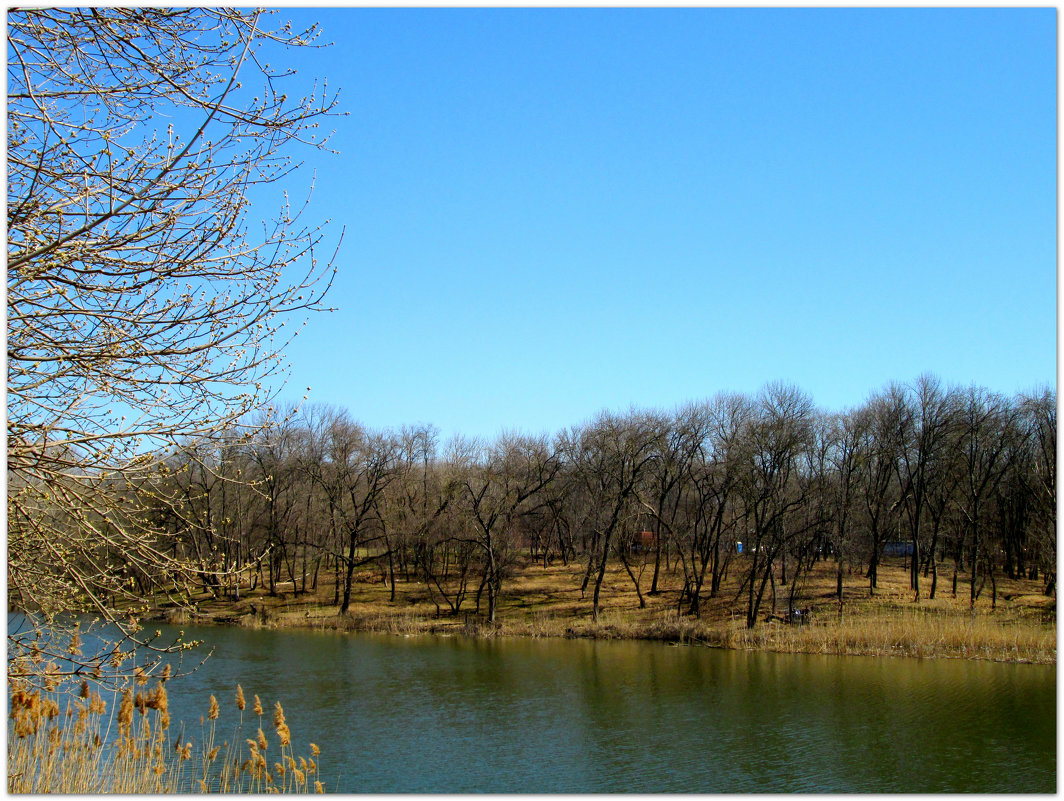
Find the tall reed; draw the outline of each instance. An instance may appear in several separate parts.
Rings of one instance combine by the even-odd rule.
[[[886,608],[846,617],[840,620],[826,616],[804,625],[764,624],[750,631],[737,620],[728,633],[731,647],[796,652],[853,655],[897,655],[902,656],[970,658],[1021,662],[1052,663],[1056,658],[1056,636],[1054,628],[1025,621],[1000,619],[990,615],[961,613],[916,607]]]
[[[277,758],[271,766],[266,756],[270,743],[262,728],[263,709],[256,695],[255,713],[259,716],[257,736],[240,742],[243,720],[231,739],[218,744],[219,703],[212,695],[197,750],[191,738],[170,738],[169,702],[163,680],[147,691],[130,687],[121,691],[109,712],[107,702],[84,681],[74,695],[64,696],[56,692],[43,692],[15,682],[11,686],[8,734],[8,792],[17,793],[98,794],[102,793],[147,794],[182,792],[273,793],[325,792],[316,760],[321,750],[312,742],[310,757],[295,754],[281,703],[275,705],[273,727],[277,743]],[[242,688],[237,687],[236,702],[242,718],[245,704]]]

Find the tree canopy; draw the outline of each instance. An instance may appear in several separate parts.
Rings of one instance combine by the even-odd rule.
[[[240,9],[37,8],[8,10],[8,593],[21,607],[50,615],[68,609],[71,595],[86,596],[104,614],[103,596],[122,590],[122,579],[102,566],[114,557],[176,573],[183,566],[158,543],[131,487],[151,485],[167,448],[231,430],[234,423],[269,400],[287,369],[281,353],[305,314],[321,308],[334,271],[331,258],[319,259],[324,230],[301,221],[305,203],[295,205],[279,190],[296,179],[295,145],[326,149],[329,136],[318,127],[337,111],[337,95],[323,83],[305,84],[289,69],[271,67],[290,48],[315,47],[317,32],[270,27],[268,14]],[[258,202],[269,185],[277,188],[276,210],[261,221],[249,218],[253,194]]]

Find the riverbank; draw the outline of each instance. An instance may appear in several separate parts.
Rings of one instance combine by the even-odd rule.
[[[307,592],[296,592],[291,581],[278,585],[272,596],[261,587],[242,587],[239,600],[200,593],[192,598],[191,612],[173,605],[154,607],[149,617],[170,622],[260,627],[379,632],[405,635],[440,634],[481,637],[549,637],[656,640],[735,649],[797,653],[954,658],[1047,664],[1056,664],[1055,598],[1043,595],[1041,582],[998,577],[995,596],[989,581],[971,609],[969,585],[961,577],[956,597],[952,595],[951,574],[940,577],[936,598],[914,601],[905,565],[882,564],[875,594],[869,595],[868,580],[856,573],[845,577],[842,603],[835,596],[835,569],[832,563],[817,564],[800,587],[801,624],[784,619],[791,587],[768,591],[756,627],[748,629],[745,622],[745,595],[738,595],[742,580],[732,575],[715,598],[705,598],[699,618],[678,607],[680,577],[663,572],[656,596],[648,593],[651,565],[639,576],[643,605],[632,580],[621,565],[611,565],[604,581],[599,619],[592,620],[590,593],[580,593],[583,565],[521,564],[505,582],[494,625],[477,613],[472,592],[455,614],[423,583],[397,581],[394,600],[389,582],[376,570],[358,575],[348,613],[340,616],[334,603],[334,576],[321,572],[315,589],[308,576]]]

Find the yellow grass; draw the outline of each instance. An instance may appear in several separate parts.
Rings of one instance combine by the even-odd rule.
[[[956,599],[952,597],[949,576],[941,575],[935,600],[926,597],[930,581],[923,578],[921,598],[915,601],[909,588],[907,567],[898,559],[880,566],[879,587],[870,596],[867,579],[858,573],[845,575],[842,605],[835,596],[835,564],[819,562],[802,584],[799,605],[810,610],[806,626],[781,622],[789,599],[789,587],[777,586],[775,605],[768,590],[755,629],[745,628],[746,594],[738,594],[744,563],[738,562],[715,599],[703,593],[702,614],[694,618],[678,603],[682,577],[678,571],[662,570],[658,595],[648,596],[653,565],[646,566],[640,580],[646,606],[641,608],[631,579],[619,564],[610,564],[601,590],[599,620],[592,619],[591,587],[581,596],[584,563],[542,565],[528,561],[505,580],[494,625],[476,613],[473,596],[466,599],[459,614],[452,615],[444,604],[439,615],[425,584],[398,581],[396,601],[389,600],[390,588],[378,571],[364,570],[357,578],[350,612],[342,617],[331,603],[332,575],[321,574],[317,592],[294,594],[291,582],[278,598],[244,588],[239,603],[205,594],[197,598],[198,612],[191,621],[275,627],[296,627],[405,634],[445,633],[472,636],[635,638],[694,643],[737,649],[833,654],[851,654],[990,659],[1004,661],[1056,663],[1055,599],[1042,595],[1040,582],[999,577],[997,602],[993,605],[989,581],[973,609],[969,609],[969,585],[962,575]],[[174,610],[158,610],[160,617]]]
[[[324,787],[318,777],[317,747],[313,745],[311,758],[293,754],[287,725],[278,703],[274,717],[275,744],[269,762],[266,757],[266,735],[259,729],[259,738],[241,741],[239,730],[231,742],[216,743],[217,700],[212,696],[198,750],[190,739],[170,740],[168,704],[162,681],[147,693],[129,688],[110,706],[84,683],[75,697],[31,690],[25,686],[12,686],[8,733],[8,793],[119,794],[149,794],[183,792],[324,792]]]
[[[968,658],[1020,662],[1055,663],[1056,636],[1055,627],[1018,623],[986,615],[936,611],[914,606],[913,608],[883,609],[836,620],[815,620],[804,626],[785,625],[773,621],[752,630],[735,626],[731,634],[735,647],[775,651],[832,654]]]

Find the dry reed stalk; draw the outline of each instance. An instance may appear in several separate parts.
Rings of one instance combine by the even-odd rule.
[[[64,715],[55,697],[12,682],[10,697],[8,788],[9,793],[60,793],[74,795],[116,793],[141,795],[180,792],[310,792],[308,777],[319,769],[313,758],[297,757],[288,746],[291,737],[279,702],[276,706],[275,724],[288,735],[282,738],[281,765],[286,767],[274,781],[258,746],[265,750],[265,737],[259,729],[259,740],[246,740],[249,756],[241,762],[242,754],[228,744],[215,745],[217,719],[216,700],[213,696],[201,742],[198,777],[186,775],[194,755],[192,740],[169,742],[169,699],[161,681],[145,695],[125,688],[115,716],[117,737],[110,737],[106,702],[86,685],[70,695]],[[140,711],[141,724],[133,725],[134,710]],[[315,792],[324,791],[319,779],[312,784]],[[312,744],[311,753],[317,758],[321,749]]]
[[[916,607],[893,609],[886,608],[863,614],[846,616],[842,620],[812,621],[806,625],[785,625],[774,621],[749,630],[740,622],[733,623],[730,639],[733,647],[752,650],[850,655],[899,655],[925,658],[940,657],[977,658],[1027,662],[1052,663],[1056,658],[1055,631],[1050,627],[996,619],[988,615],[961,614]]]

